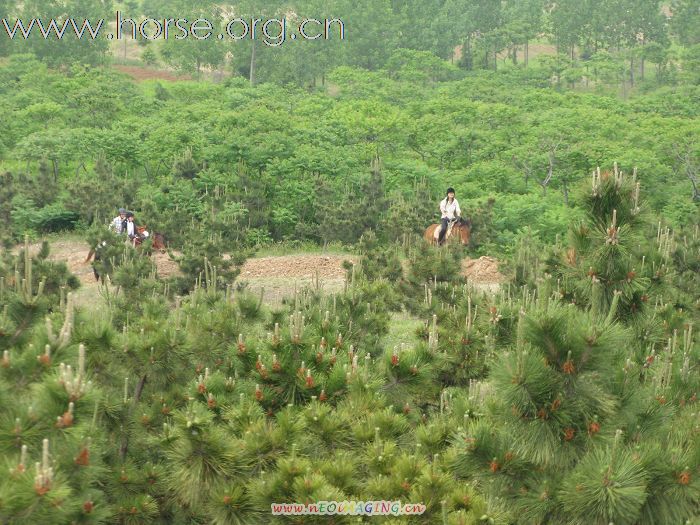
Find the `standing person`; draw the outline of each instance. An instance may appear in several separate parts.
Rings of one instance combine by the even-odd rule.
[[[127,215],[127,210],[123,208],[119,208],[118,212],[118,216],[114,218],[110,225],[110,229],[114,231],[118,234],[124,233],[126,229]]]
[[[450,221],[458,219],[461,215],[461,210],[458,202],[455,197],[455,189],[451,187],[447,189],[446,196],[440,203],[441,221],[441,228],[438,240],[438,244],[442,244]]]

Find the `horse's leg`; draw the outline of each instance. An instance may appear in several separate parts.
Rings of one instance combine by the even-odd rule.
[[[98,273],[96,265],[101,259],[102,258],[95,253],[95,257],[92,265],[93,273],[97,282],[99,282],[100,278],[99,271]]]

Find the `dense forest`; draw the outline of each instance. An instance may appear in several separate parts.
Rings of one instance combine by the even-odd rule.
[[[181,245],[185,224],[211,228],[210,221],[225,221],[247,247],[283,240],[354,243],[367,228],[393,239],[406,230],[419,232],[437,214],[436,198],[451,184],[478,228],[484,218],[482,243],[507,247],[527,227],[551,242],[577,214],[569,189],[596,168],[617,162],[622,170],[642,173],[652,207],[676,227],[697,218],[699,45],[692,2],[674,2],[669,20],[654,2],[577,2],[576,19],[565,2],[549,8],[538,2],[443,2],[438,3],[370,2],[363,8],[332,2],[323,5],[324,17],[337,11],[347,18],[348,41],[301,42],[258,50],[255,83],[236,57],[248,57],[244,42],[211,42],[234,47],[228,74],[219,81],[147,82],[139,85],[102,64],[111,56],[99,44],[12,40],[0,74],[0,106],[7,117],[0,143],[4,178],[1,217],[19,239],[23,234],[103,221],[121,204],[140,211],[140,215]],[[16,14],[85,13],[90,2],[25,2]],[[544,55],[527,62],[516,58],[526,44],[547,38],[564,54]],[[187,15],[186,5],[149,3],[121,6],[134,12]],[[170,45],[184,58],[192,42],[147,42],[167,65]],[[274,73],[304,71],[311,79],[278,78]],[[491,48],[498,56],[510,57],[501,68],[489,62]],[[415,34],[415,41],[386,41],[387,35]],[[333,62],[300,53],[329,52]],[[479,37],[460,34],[472,22]],[[253,3],[245,9],[275,13]],[[321,8],[304,1],[311,14]],[[454,47],[460,45],[461,58],[455,60]],[[93,14],[107,13],[101,3]],[[641,42],[629,36],[645,34]]]
[[[0,523],[186,524],[331,523],[700,525],[700,350],[696,338],[700,309],[700,1],[376,0],[189,2],[182,0],[0,0],[0,216],[0,457]],[[220,28],[233,16],[299,19],[341,19],[345,39],[290,41],[276,47],[251,39],[91,41],[67,37],[8,38],[4,31],[19,19],[113,18],[118,9],[131,18],[207,18]],[[245,261],[275,253],[341,253],[344,284],[335,291],[325,290],[317,272],[306,285],[286,280],[288,294],[278,303],[269,302],[240,273]],[[272,516],[271,504],[348,500],[417,502],[427,507],[421,516]],[[440,218],[438,203],[452,186],[472,229],[468,245],[431,246],[419,236]],[[122,206],[166,241],[161,253],[153,236],[137,248],[107,227]],[[52,250],[67,238],[90,249],[90,288]],[[497,259],[504,277],[489,289],[464,273],[464,262],[482,256]],[[177,270],[164,275],[155,257],[167,258]]]

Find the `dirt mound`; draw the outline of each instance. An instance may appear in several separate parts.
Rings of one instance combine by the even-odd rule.
[[[342,262],[352,257],[333,255],[292,255],[288,256],[278,256],[257,258],[247,260],[240,271],[240,279],[273,278],[316,278],[317,276],[321,279],[344,279],[346,271],[342,266]]]
[[[462,274],[475,284],[498,284],[506,280],[505,276],[499,272],[498,266],[499,264],[497,259],[487,256],[483,256],[477,259],[465,258],[462,262]]]
[[[181,275],[180,269],[177,262],[171,259],[168,253],[154,252],[152,258],[156,266],[159,278],[163,278],[163,279],[175,276]],[[180,255],[179,253],[175,252],[172,254],[176,257]]]
[[[238,280],[246,283],[250,292],[263,294],[263,300],[269,305],[279,305],[286,298],[293,297],[296,290],[306,287],[320,287],[325,293],[334,293],[342,291],[345,285],[346,274],[342,264],[344,260],[354,260],[354,257],[334,255],[305,254],[297,255],[263,257],[247,260],[241,269]]]

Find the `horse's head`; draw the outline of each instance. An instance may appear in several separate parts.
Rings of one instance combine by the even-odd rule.
[[[455,226],[459,232],[460,238],[460,242],[465,246],[469,244],[472,224],[470,218],[460,218]]]

